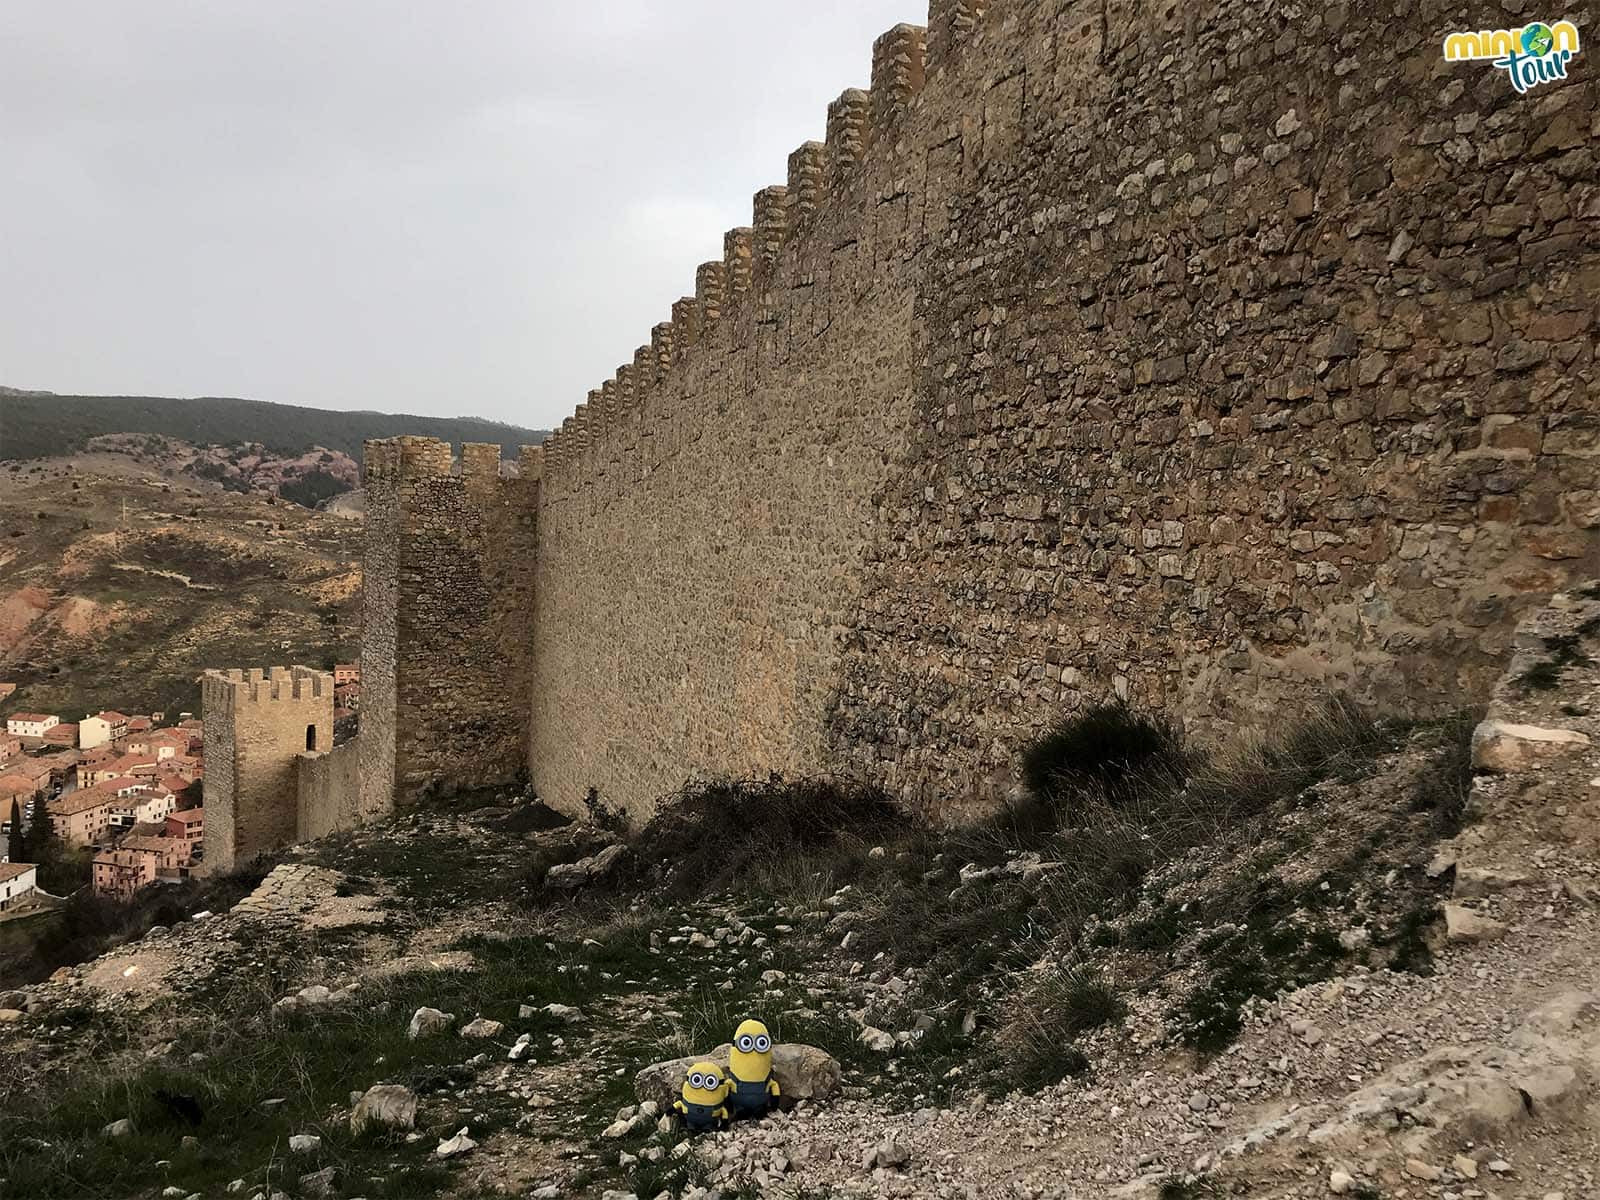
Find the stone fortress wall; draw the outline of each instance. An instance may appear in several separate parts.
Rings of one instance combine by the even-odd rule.
[[[870,90],[847,89],[827,108],[826,139],[794,150],[785,182],[755,194],[751,227],[734,229],[648,341],[506,479],[496,449],[405,438],[369,444],[362,732],[354,744],[359,818],[457,786],[502,782],[524,765],[541,797],[572,810],[591,788],[637,815],[693,775],[834,772],[870,777],[912,803],[949,816],[993,804],[1012,784],[1017,750],[1065,711],[1112,695],[1174,712],[1205,733],[1303,710],[1336,690],[1420,713],[1484,697],[1520,616],[1573,578],[1600,570],[1600,420],[1593,298],[1600,293],[1597,77],[1589,69],[1521,96],[1487,63],[1445,63],[1444,34],[1483,25],[1482,13],[1456,2],[1289,7],[1253,0],[1190,4],[1087,0],[932,0],[927,28],[897,25],[873,45]],[[306,769],[331,781],[352,773],[338,758]]]
[[[847,90],[827,110],[827,138],[791,154],[787,184],[756,193],[752,227],[732,230],[666,324],[549,439],[538,503],[529,770],[542,796],[570,807],[591,787],[638,812],[693,773],[864,772],[913,802],[949,812],[994,802],[1009,786],[1017,749],[1056,716],[1085,701],[1119,694],[1216,729],[1309,705],[1335,689],[1417,710],[1451,708],[1485,692],[1520,614],[1600,560],[1594,296],[1600,293],[1594,72],[1521,96],[1488,64],[1443,62],[1443,35],[1484,21],[1466,4],[1117,3],[1112,0],[934,0],[927,30],[899,25],[873,46],[871,91]]]

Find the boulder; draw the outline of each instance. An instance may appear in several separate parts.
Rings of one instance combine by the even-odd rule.
[[[134,1127],[132,1121],[126,1117],[107,1124],[103,1129],[103,1135],[109,1138],[120,1138],[130,1136],[134,1133]]]
[[[819,1048],[799,1043],[780,1043],[773,1048],[773,1071],[781,1091],[780,1102],[786,1107],[800,1100],[818,1101],[828,1099],[838,1091],[842,1078],[841,1066],[832,1056]],[[641,1102],[653,1102],[665,1112],[679,1096],[684,1076],[694,1062],[710,1061],[727,1070],[732,1047],[726,1042],[709,1053],[656,1063],[641,1070],[635,1077],[635,1094]]]
[[[379,1084],[368,1089],[357,1102],[351,1115],[350,1124],[352,1134],[358,1137],[369,1130],[410,1130],[414,1128],[417,1110],[417,1096],[407,1087],[391,1084]]]
[[[460,1032],[461,1037],[476,1039],[488,1039],[500,1036],[505,1028],[501,1022],[486,1018],[479,1017],[463,1027]]]
[[[294,1134],[289,1139],[289,1148],[291,1152],[298,1154],[309,1154],[319,1152],[321,1145],[321,1139],[319,1135],[309,1134]]]
[[[407,1036],[412,1040],[447,1031],[455,1020],[454,1015],[429,1007],[420,1007],[414,1014],[408,1026]]]
[[[1591,745],[1590,740],[1585,734],[1570,730],[1486,720],[1475,728],[1472,738],[1473,766],[1481,770],[1498,771],[1513,771],[1537,767],[1572,753],[1580,753]]]
[[[12,1008],[0,1008],[0,1024],[10,1024],[19,1022],[24,1020],[25,1014],[23,1010]]]

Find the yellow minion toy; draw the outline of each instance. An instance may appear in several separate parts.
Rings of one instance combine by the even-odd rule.
[[[726,1103],[731,1085],[718,1066],[710,1061],[695,1062],[689,1069],[681,1088],[680,1098],[672,1104],[687,1129],[698,1132],[725,1128],[731,1118]]]
[[[780,1088],[772,1072],[772,1039],[767,1028],[762,1022],[753,1019],[742,1022],[735,1031],[730,1058],[728,1103],[735,1117],[763,1117],[774,1107],[780,1094]]]

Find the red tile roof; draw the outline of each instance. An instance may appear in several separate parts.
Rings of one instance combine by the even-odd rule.
[[[35,869],[35,864],[19,863],[0,863],[0,882],[5,882],[19,877],[26,873]]]

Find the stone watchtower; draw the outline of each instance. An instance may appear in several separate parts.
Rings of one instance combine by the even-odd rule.
[[[204,850],[207,872],[227,870],[266,851],[297,841],[299,814],[296,758],[307,751],[326,751],[333,745],[333,682],[331,673],[302,666],[205,672],[202,689],[206,765]]]
[[[367,499],[363,572],[362,686],[359,743],[359,819],[364,821],[447,790],[505,783],[522,768],[531,691],[530,660],[536,498],[541,472],[540,448],[523,446],[516,469],[503,471],[499,444],[464,443],[457,458],[450,444],[428,437],[406,436],[366,442],[364,483]]]

